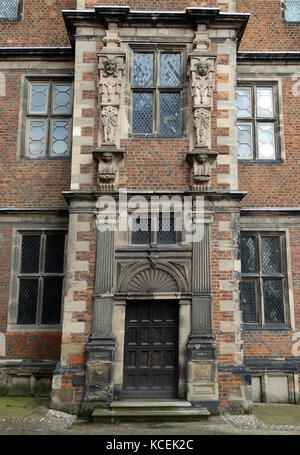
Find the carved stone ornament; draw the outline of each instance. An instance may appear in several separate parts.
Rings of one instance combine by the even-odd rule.
[[[108,30],[103,40],[104,46],[103,51],[98,53],[99,85],[100,108],[101,124],[101,141],[102,145],[112,145],[116,146],[118,134],[120,108],[122,100],[122,91],[125,74],[125,53],[120,50],[122,44],[117,31]]]
[[[193,41],[193,46],[195,51],[210,51],[211,47],[211,41],[208,37],[208,36],[207,32],[203,31],[197,31],[199,32],[195,32],[195,37]]]
[[[103,147],[102,148],[94,151],[93,152],[94,159],[98,162],[98,183],[101,190],[113,190],[117,189],[118,185],[119,175],[119,165],[124,156],[124,152],[115,148]]]
[[[196,150],[193,152],[187,154],[186,158],[189,163],[191,167],[191,190],[203,191],[208,190],[210,186],[212,171],[212,167],[218,153],[209,151],[203,152],[203,149]]]
[[[107,106],[102,106],[101,110],[101,114],[103,129],[104,143],[109,144],[115,144],[116,130],[116,129],[118,125],[118,108],[114,106],[109,106],[105,105]]]
[[[203,57],[192,57],[191,60],[191,73],[190,77],[191,81],[191,90],[192,102],[193,106],[212,106],[213,96],[214,79],[214,75],[213,60]]]
[[[210,147],[210,108],[195,108],[193,114],[193,123],[196,133],[195,142],[196,146],[201,146]]]

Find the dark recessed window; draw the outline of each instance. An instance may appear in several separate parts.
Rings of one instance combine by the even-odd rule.
[[[23,156],[33,159],[46,158],[61,158],[69,156],[71,147],[72,117],[72,103],[73,95],[71,81],[48,79],[46,80],[32,80],[28,81],[27,89],[27,96],[24,121],[26,132],[22,147]]]
[[[152,223],[158,223],[158,228],[151,231],[151,218],[142,218],[135,223],[140,228],[137,230],[132,230],[132,244],[159,244],[161,245],[176,244],[176,235],[174,217],[168,218],[169,217],[164,218],[161,214],[158,219],[154,218]]]
[[[286,276],[285,267],[283,259],[283,242],[284,240],[282,235],[269,235],[262,233],[253,233],[241,236],[241,264],[242,270],[241,293],[241,301],[244,323],[256,323],[261,325],[270,324],[280,324],[287,323],[287,314],[285,293],[286,287]]]
[[[244,85],[240,85],[237,90],[237,126],[238,156],[239,160],[275,160],[280,158],[279,143],[278,139],[279,123],[277,104],[276,100],[277,89],[276,85],[267,83],[261,84],[249,83]]]
[[[177,136],[181,135],[181,95],[182,85],[181,56],[181,52],[166,52],[162,51],[148,52],[134,52],[132,87],[132,134],[137,135],[163,136],[168,137]]]
[[[21,0],[0,0],[0,21],[1,19],[5,19],[12,20],[17,19],[20,17],[22,4]]]
[[[39,325],[60,324],[61,318],[61,312],[62,294],[64,275],[64,255],[65,235],[60,233],[28,234],[22,236],[21,256],[20,267],[18,277],[19,286],[18,303],[18,314],[17,323],[27,325]]]

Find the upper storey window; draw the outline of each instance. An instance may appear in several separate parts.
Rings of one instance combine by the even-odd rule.
[[[182,58],[180,52],[167,52],[158,50],[151,52],[146,51],[134,52],[132,86],[132,99],[133,103],[132,114],[132,134],[144,136],[160,136],[169,137],[181,135],[181,102],[182,80],[182,66],[181,62]]]
[[[0,0],[0,20],[3,19],[7,19],[11,20],[20,18],[22,4],[21,0]]]
[[[287,22],[300,22],[300,0],[286,0],[286,11],[285,18]]]
[[[279,159],[279,144],[277,139],[279,126],[277,105],[276,100],[276,85],[266,83],[262,84],[248,83],[238,87],[237,94],[237,116],[238,120],[237,125],[238,153],[239,160],[274,160]]]
[[[44,79],[46,80],[32,80],[28,81],[24,125],[26,134],[23,143],[22,149],[23,155],[27,158],[57,158],[68,157],[70,153],[71,137],[72,103],[72,83],[68,80]]]

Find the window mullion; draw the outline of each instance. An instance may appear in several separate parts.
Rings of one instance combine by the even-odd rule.
[[[43,275],[44,269],[44,260],[45,242],[45,238],[46,238],[45,234],[41,235],[40,251],[40,255],[39,274],[40,274],[39,281],[38,297],[37,304],[37,314],[36,318],[37,318],[36,322],[38,326],[41,322],[42,312],[43,296],[43,292],[44,282],[43,284],[44,279]]]
[[[264,310],[264,297],[263,288],[262,267],[262,262],[261,253],[262,255],[261,246],[261,235],[259,234],[257,235],[258,255],[258,271],[260,276],[259,279],[260,305],[259,312],[259,316],[261,325],[264,325],[265,321]]]
[[[160,84],[160,52],[156,50],[155,55],[155,60],[154,76],[155,80],[154,99],[154,128],[154,132],[155,136],[158,136],[160,127],[159,122],[160,100],[159,86]]]

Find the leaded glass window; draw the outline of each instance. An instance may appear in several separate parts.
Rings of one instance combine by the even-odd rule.
[[[16,19],[20,16],[21,4],[21,0],[0,0],[0,19]]]
[[[68,157],[70,153],[72,117],[72,82],[62,81],[53,79],[42,81],[28,80],[26,116],[26,138],[22,146],[22,151],[24,157],[31,158],[55,158]]]
[[[254,323],[262,325],[269,324],[278,324],[287,323],[287,315],[285,291],[286,289],[286,276],[282,251],[283,253],[284,240],[283,235],[277,235],[261,233],[250,233],[241,235],[241,268],[242,276],[240,296],[244,323]]]
[[[140,52],[134,52],[133,63],[132,92],[132,135],[175,137],[181,135],[181,93],[182,87],[181,52],[167,52],[163,51],[149,52],[142,51]]]
[[[286,15],[285,17],[287,22],[300,22],[300,0],[286,0]]]
[[[143,218],[136,220],[135,225],[138,229],[132,230],[132,244],[161,244],[165,245],[170,244],[176,244],[176,240],[175,221],[173,216],[163,216],[163,214],[156,215],[154,214],[152,219],[150,218]]]
[[[237,128],[238,158],[241,160],[275,160],[279,155],[279,147],[277,139],[279,125],[276,101],[276,85],[267,83],[261,84],[248,83],[247,86],[239,86],[237,90]]]
[[[20,263],[18,277],[18,309],[17,324],[24,325],[47,325],[51,324],[56,325],[60,324],[61,318],[61,310],[62,294],[64,275],[64,256],[65,234],[53,232],[54,233],[32,234],[23,234],[22,238]]]

